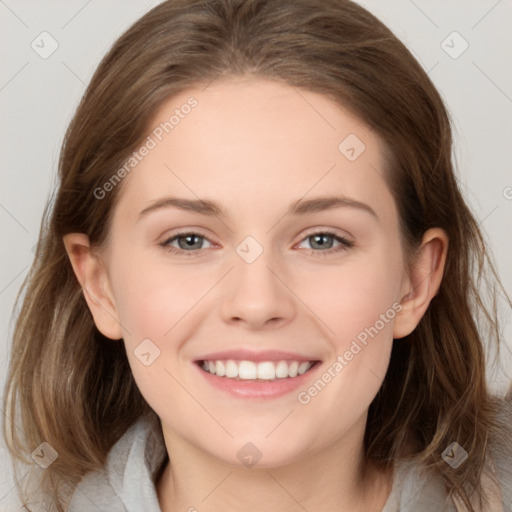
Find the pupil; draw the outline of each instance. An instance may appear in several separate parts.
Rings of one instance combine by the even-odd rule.
[[[332,239],[330,245],[329,242],[325,242],[325,238],[330,239],[331,235],[324,234],[322,235],[313,235],[314,243],[315,244],[319,245],[319,247],[324,247],[328,246],[329,249],[332,245]]]
[[[181,240],[185,239],[185,244],[180,244],[182,243],[179,244],[183,246],[186,248],[190,248],[194,246],[194,239],[196,239],[200,238],[195,235],[185,235],[187,236],[182,236],[180,239],[180,243],[181,241]]]

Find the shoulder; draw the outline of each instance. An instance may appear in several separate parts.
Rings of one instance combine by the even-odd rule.
[[[158,510],[156,494],[153,482],[153,478],[155,471],[161,464],[165,457],[166,453],[159,422],[156,416],[146,415],[140,417],[122,436],[110,450],[104,466],[98,470],[87,473],[75,488],[69,505],[68,512],[85,512],[103,510],[111,512],[125,512],[129,510],[142,510],[141,501],[150,507],[144,510]]]
[[[109,483],[107,472],[103,468],[102,470],[91,472],[85,475],[75,489],[73,496],[69,505],[68,512],[98,512],[98,510],[107,510],[110,512],[126,512],[126,508],[113,488]]]
[[[472,503],[477,512],[507,512],[512,511],[512,392],[504,398],[495,398],[495,403],[497,410],[494,423],[488,433],[487,454],[486,465],[482,473],[480,482],[484,497],[483,504]],[[463,505],[461,501],[455,498],[455,502],[458,512],[466,512],[467,508]]]
[[[493,425],[488,434],[487,459],[488,463],[482,474],[481,481],[482,488],[486,498],[482,507],[473,502],[474,511],[483,512],[507,512],[512,511],[512,393],[503,399],[496,398],[497,414]],[[413,460],[399,462],[395,468],[394,481],[391,494],[382,512],[430,512],[434,510],[440,512],[468,512],[460,499],[449,497],[448,492],[442,479],[429,472],[418,462]]]
[[[457,512],[455,505],[449,498],[444,484],[441,478],[431,473],[420,462],[414,460],[402,461],[398,462],[395,467],[392,490],[387,502],[382,512],[431,512],[434,510],[437,512]]]
[[[498,407],[498,412],[494,426],[489,433],[488,449],[489,459],[489,468],[484,478],[491,490],[490,494],[494,496],[494,501],[501,501],[504,511],[512,510],[512,390],[504,399],[495,399]]]

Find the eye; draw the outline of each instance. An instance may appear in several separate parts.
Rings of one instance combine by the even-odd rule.
[[[308,233],[301,243],[308,241],[310,248],[305,248],[317,255],[323,256],[346,250],[354,245],[353,242],[329,230],[322,230]],[[182,232],[174,235],[160,244],[164,249],[174,254],[189,256],[197,256],[201,249],[205,249],[204,244],[205,240],[212,248],[212,244],[206,237],[194,232]]]
[[[203,242],[208,240],[200,234],[192,232],[182,232],[184,233],[179,233],[168,239],[162,243],[160,245],[170,252],[177,254],[186,254],[187,256],[191,256],[195,255],[199,249],[203,249]],[[177,242],[177,247],[173,244]]]
[[[310,250],[317,254],[322,256],[346,250],[354,245],[353,242],[329,230],[318,231],[310,232],[303,240],[303,242],[307,240],[310,246]],[[337,241],[339,245],[334,245]]]

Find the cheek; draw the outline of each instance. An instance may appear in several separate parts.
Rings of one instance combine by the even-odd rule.
[[[372,251],[352,256],[336,269],[323,269],[323,280],[315,279],[316,287],[312,282],[308,298],[311,309],[319,312],[322,322],[330,328],[324,331],[333,354],[325,366],[324,373],[311,389],[305,389],[298,402],[305,404],[307,410],[314,410],[320,415],[339,411],[339,421],[343,421],[344,414],[354,417],[364,413],[378,391],[386,373],[393,341],[393,324],[396,314],[401,308],[398,302],[402,271],[401,253],[399,247],[381,244]],[[335,434],[335,422],[325,427],[332,429],[331,435]],[[326,283],[321,294],[318,286],[319,282]]]
[[[125,329],[125,342],[132,345],[139,343],[145,338],[149,338],[159,345],[170,331],[202,297],[207,290],[211,280],[206,276],[191,274],[178,265],[167,265],[161,262],[149,264],[143,254],[139,257],[135,254],[123,261],[122,265],[117,266],[113,278],[118,313],[122,324]]]
[[[179,403],[187,404],[188,398],[180,391],[180,387],[171,376],[180,365],[181,346],[191,334],[190,318],[200,310],[197,305],[214,281],[207,276],[192,274],[175,265],[149,264],[133,254],[123,260],[122,265],[117,266],[112,277],[115,284],[116,305],[123,328],[125,348],[133,376],[139,389],[146,400],[158,413],[164,413],[159,408],[162,404],[173,403],[179,407]]]
[[[338,267],[327,267],[316,271],[314,280],[309,280],[301,287],[302,295],[310,308],[317,314],[327,328],[326,335],[335,342],[337,349],[341,350],[360,333],[373,326],[384,314],[388,313],[384,327],[380,321],[377,326],[384,336],[388,336],[392,329],[392,321],[396,312],[393,308],[399,294],[401,278],[401,266],[397,257],[392,261],[386,259],[383,252],[381,258],[377,255],[355,258],[346,261]]]

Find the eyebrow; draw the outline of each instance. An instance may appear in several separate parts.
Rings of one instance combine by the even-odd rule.
[[[368,205],[362,202],[346,197],[328,196],[304,200],[300,199],[290,204],[286,213],[292,215],[304,215],[310,213],[314,213],[341,207],[347,207],[357,209],[370,214],[378,220],[376,212]],[[224,211],[220,204],[210,200],[202,199],[193,200],[175,197],[167,197],[156,200],[139,213],[139,220],[151,212],[165,208],[175,208],[196,213],[207,216],[225,216]]]

